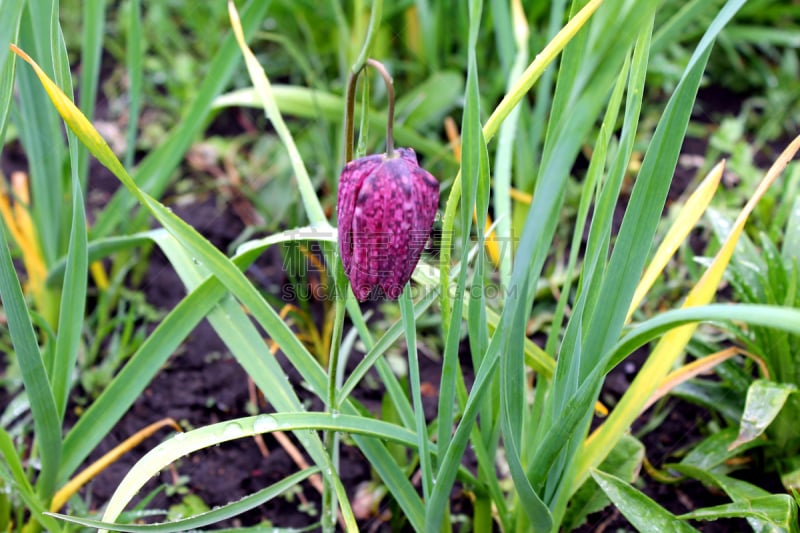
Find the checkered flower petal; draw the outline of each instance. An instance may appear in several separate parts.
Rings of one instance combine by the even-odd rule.
[[[397,299],[410,278],[430,234],[439,200],[439,185],[435,178],[419,166],[414,151],[409,148],[398,148],[393,157],[378,154],[368,156],[352,161],[345,166],[340,177],[338,199],[338,228],[340,252],[346,274],[359,302],[381,294],[391,300]]]

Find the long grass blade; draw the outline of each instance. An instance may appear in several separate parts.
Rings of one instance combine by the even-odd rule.
[[[708,321],[741,322],[764,327],[774,327],[795,334],[800,333],[800,310],[784,307],[755,304],[708,304],[671,310],[660,314],[639,324],[620,339],[612,350],[605,372],[609,371],[637,349],[652,341],[667,332],[680,326],[696,322]]]
[[[7,319],[9,332],[22,376],[23,384],[27,393],[33,417],[41,463],[41,470],[37,483],[37,493],[45,502],[54,493],[56,485],[56,476],[60,462],[61,450],[60,418],[33,327],[30,316],[7,244],[5,224],[0,220],[0,280],[0,297]]]
[[[25,4],[24,0],[11,0],[3,5],[5,14],[0,23],[0,146],[4,146],[5,134],[7,127],[7,122],[13,94],[14,74],[16,61],[10,60],[8,44],[17,40],[19,26],[23,8]]]
[[[475,49],[481,17],[481,5],[472,0],[469,5],[470,20],[468,72],[465,93],[465,107],[462,126],[461,174],[463,178],[464,193],[461,205],[461,239],[462,265],[466,265],[472,221],[473,208],[475,204],[480,170],[481,148],[481,144],[485,145],[482,135],[480,123],[480,107],[477,64]],[[455,289],[455,300],[452,304],[453,312],[448,318],[443,314],[442,321],[445,343],[439,392],[437,445],[439,456],[443,456],[450,442],[453,424],[461,318],[467,277],[467,268],[462,268],[459,272]],[[442,287],[445,301],[449,299],[449,278]],[[437,510],[432,507],[428,510],[433,513],[441,513],[441,509]],[[440,484],[436,490],[449,490]],[[443,249],[450,245],[443,244]],[[439,529],[437,523],[434,529]]]
[[[54,513],[47,513],[47,515],[72,523],[98,529],[105,528],[123,532],[138,533],[174,533],[192,530],[226,520],[258,507],[275,498],[292,487],[320,471],[317,467],[312,467],[293,474],[269,486],[259,490],[237,501],[222,506],[216,507],[212,510],[191,517],[164,523],[159,523],[143,525],[131,524],[119,524]]]
[[[524,322],[514,320],[516,314],[529,315],[535,297],[533,290],[547,257],[563,201],[568,172],[585,138],[618,80],[631,48],[641,33],[619,32],[615,28],[647,28],[654,6],[626,10],[622,3],[614,1],[605,3],[597,12],[590,28],[578,34],[565,50],[553,105],[553,115],[549,124],[533,201],[522,233],[512,276],[512,293],[520,294],[507,304],[504,315],[509,340],[525,335]],[[580,369],[595,353],[595,346],[582,347],[579,342],[587,328],[579,314],[573,313],[560,353],[552,387],[540,412],[548,414],[536,417],[535,443],[525,443],[527,479],[520,474],[518,484],[529,483],[542,499],[550,505],[555,517],[554,522],[559,523],[558,508],[551,503],[558,499],[561,486],[558,480],[567,466],[579,440],[580,430],[570,426],[576,413],[592,413],[591,405],[568,408],[568,398],[574,394],[586,399],[590,397],[583,385]],[[598,34],[616,35],[613,43],[595,39]],[[538,516],[523,506],[529,520],[539,520]],[[506,370],[510,375],[521,370],[517,365]],[[558,433],[561,438],[550,438],[550,432]],[[502,364],[509,365],[513,363],[504,357]]]
[[[57,115],[47,103],[47,96],[37,81],[34,73],[27,69],[18,69],[16,75],[18,93],[25,96],[11,110],[18,130],[21,142],[29,162],[31,196],[36,199],[31,208],[31,215],[37,232],[38,244],[46,265],[52,264],[59,255],[59,236],[63,212],[64,184],[63,176],[64,144],[61,136],[41,133],[60,131]],[[30,9],[23,14],[20,30],[20,42],[25,48],[39,50],[39,57],[50,57],[50,46],[34,44],[40,39],[35,38],[37,33],[46,33],[45,37],[49,37],[50,11],[40,12],[49,2],[28,3]],[[53,313],[48,313],[47,320],[52,325],[56,324]],[[32,13],[38,13],[36,20],[32,20]],[[35,4],[39,4],[38,9],[32,9]]]
[[[328,413],[276,413],[258,415],[214,424],[176,435],[157,446],[145,455],[124,478],[109,502],[103,517],[103,522],[113,522],[127,503],[152,476],[178,459],[196,451],[234,440],[277,431],[331,430],[401,443],[408,446],[415,446],[417,440],[414,434],[404,428],[388,423],[359,416],[339,415]]]
[[[129,104],[128,113],[129,117],[126,132],[126,149],[124,159],[125,168],[132,168],[136,149],[136,139],[138,131],[139,113],[142,99],[143,75],[143,61],[145,41],[143,37],[141,0],[132,0],[130,4],[129,22],[127,31],[126,64],[129,81]]]
[[[302,411],[303,407],[276,359],[269,354],[260,334],[235,299],[227,297],[217,304],[208,315],[208,320],[243,367],[261,389],[269,401],[280,411]],[[172,263],[188,288],[193,289],[207,277],[205,263],[195,260],[172,235],[161,233],[158,243]],[[324,468],[323,474],[329,479],[336,490],[339,498],[345,496],[339,478],[334,474],[330,460],[316,434],[305,432],[297,432],[298,439],[317,463]],[[139,489],[123,482],[108,505],[104,520],[114,520],[124,504]],[[348,527],[353,528],[355,523],[351,510],[345,498],[342,511]]]
[[[62,292],[56,343],[53,379],[53,392],[60,419],[63,419],[69,395],[73,370],[76,363],[83,330],[87,288],[87,279],[88,265],[86,220],[80,183],[78,177],[77,140],[70,139],[70,150],[73,156],[71,160],[73,165],[72,210],[72,224]]]
[[[422,474],[423,496],[425,500],[429,499],[432,488],[433,474],[429,452],[429,441],[420,385],[420,378],[416,339],[416,326],[414,314],[413,302],[409,284],[406,285],[400,299],[400,305],[409,361],[409,373],[411,389],[411,396],[413,401],[416,426],[416,444],[419,455],[420,466]]]
[[[105,23],[105,14],[106,0],[86,0],[82,6],[81,56],[80,71],[80,99],[79,106],[85,115],[91,119],[94,115],[99,82]],[[89,166],[89,155],[87,150],[80,148],[78,165],[80,181],[84,190],[86,191]]]
[[[607,312],[592,312],[587,335],[583,340],[584,345],[595,354],[603,354],[599,362],[596,357],[581,363],[581,374],[588,380],[597,380],[590,386],[599,391],[601,373],[598,368],[605,367],[610,348],[615,343],[635,288],[634,281],[642,270],[666,195],[669,181],[677,160],[695,96],[714,38],[742,2],[729,2],[707,31],[694,53],[675,92],[667,106],[646,155],[618,236],[597,301]],[[569,461],[570,469],[579,474],[565,473],[567,477],[572,479],[571,488],[561,492],[557,506],[557,513],[562,513],[568,498],[581,485],[588,475],[587,460],[595,468],[611,449],[622,433],[606,433],[602,448],[592,447],[595,457],[589,458],[585,448],[580,451],[581,461]],[[549,455],[550,450],[540,450],[536,455],[537,462]],[[591,412],[588,402],[584,407],[585,412]],[[588,417],[584,417],[583,424],[588,427]],[[657,384],[664,375],[654,378]],[[592,401],[590,396],[583,401]],[[543,468],[540,462],[536,469]]]
[[[216,278],[208,278],[194,288],[190,288],[187,295],[161,322],[102,393],[80,418],[67,435],[64,442],[64,452],[59,479],[63,481],[68,478],[134,402],[169,357],[203,318],[213,309],[226,294],[226,290]],[[273,244],[299,239],[319,239],[319,232],[311,229],[295,229],[240,247],[240,254],[233,259],[238,268],[246,269],[265,248]],[[137,242],[142,240],[164,242],[164,229],[159,229],[136,236]],[[118,243],[113,240],[108,243],[112,250],[118,244],[125,246],[129,244],[125,239]]]
[[[498,142],[493,171],[493,210],[497,225],[495,232],[496,238],[501,244],[501,254],[499,266],[501,288],[508,287],[510,282],[513,246],[511,229],[512,225],[512,208],[510,192],[511,183],[513,152],[521,107],[517,106],[510,113],[499,129]],[[508,79],[509,90],[521,76],[528,61],[528,48],[529,30],[521,2],[516,1],[512,3],[512,18],[511,23],[516,51]]]
[[[712,169],[689,198],[681,210],[679,215],[664,238],[636,288],[625,322],[630,320],[632,315],[678,248],[683,243],[710,203],[722,177],[724,168],[724,162],[720,162]]]
[[[558,33],[535,58],[493,112],[483,127],[483,135],[487,144],[494,137],[502,123],[511,111],[521,100],[550,64],[577,33],[587,22],[601,4],[603,0],[592,0],[585,5]],[[443,219],[442,242],[440,258],[440,283],[443,288],[449,286],[451,237],[453,233],[456,212],[462,192],[461,177],[460,172],[454,180],[447,200],[445,213]],[[448,323],[452,304],[442,295],[441,300],[443,322]]]
[[[62,421],[66,410],[74,367],[76,363],[81,339],[86,302],[88,265],[87,254],[87,225],[82,188],[88,166],[88,151],[80,145],[73,132],[67,130],[68,150],[70,167],[72,196],[71,220],[64,282],[58,314],[58,326],[51,382],[59,416]],[[51,44],[56,82],[66,94],[72,95],[72,77],[65,43],[58,19],[58,7],[57,2],[52,6],[51,19]],[[85,36],[83,53],[88,55],[92,53],[98,57],[85,59],[86,67],[95,78],[98,74],[99,50],[100,44],[94,43],[98,50],[90,52],[88,48],[96,39],[102,39],[102,19],[99,30],[86,30],[90,33],[96,32],[101,35]],[[92,90],[88,87],[80,92],[87,101],[87,105],[94,106]],[[91,17],[97,13],[87,13],[90,24],[98,25]],[[85,82],[96,84],[96,79],[85,78]],[[104,18],[101,12],[98,18]],[[84,97],[84,92],[90,93]]]

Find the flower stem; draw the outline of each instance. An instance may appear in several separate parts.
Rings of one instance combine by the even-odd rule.
[[[336,294],[335,299],[335,311],[334,324],[332,330],[328,366],[328,389],[326,410],[333,416],[338,415],[338,401],[337,394],[338,390],[337,373],[345,313],[345,303],[347,287],[342,264],[340,260],[334,258],[335,270],[334,275],[335,279],[334,288]],[[322,525],[324,531],[335,531],[337,504],[334,491],[327,482],[323,494],[323,508]],[[329,453],[334,466],[338,472],[338,441],[336,432],[329,430],[324,432],[324,444]],[[331,255],[335,256],[335,250]]]
[[[383,78],[386,86],[388,104],[387,115],[386,138],[386,157],[390,158],[394,156],[393,128],[395,99],[393,81],[390,75],[383,64],[369,57],[367,64],[379,72]]]
[[[327,404],[326,409],[333,416],[338,413],[338,405],[341,399],[337,397],[338,389],[338,374],[339,356],[346,309],[345,305],[350,291],[342,262],[332,246],[330,265],[334,265],[335,306],[335,316],[331,336],[329,359]],[[359,55],[351,69],[346,91],[344,126],[345,130],[345,164],[353,160],[354,142],[354,121],[355,95],[358,78],[366,63],[375,61],[367,58],[381,22],[383,0],[372,0],[372,11],[365,39]],[[335,531],[336,512],[337,504],[331,480],[325,477],[322,507],[322,524],[324,532]],[[338,472],[338,439],[335,431],[327,430],[324,435],[324,443]],[[391,138],[394,107],[394,94],[391,78],[387,78],[387,89],[390,99],[387,133],[387,153],[394,147]]]
[[[346,104],[345,113],[345,164],[353,159],[355,97],[358,78],[366,64],[378,71],[384,80],[386,86],[388,102],[386,136],[386,156],[390,158],[394,156],[393,125],[394,117],[395,97],[392,77],[382,63],[369,57],[361,68],[352,70],[348,81],[345,100]]]

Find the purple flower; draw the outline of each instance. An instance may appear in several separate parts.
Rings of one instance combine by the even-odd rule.
[[[338,195],[338,228],[340,252],[345,271],[357,299],[363,302],[379,288],[388,299],[396,300],[411,276],[431,231],[439,199],[439,184],[433,176],[419,166],[415,152],[409,148],[397,148],[392,158],[382,154],[371,155],[349,162],[341,172]]]

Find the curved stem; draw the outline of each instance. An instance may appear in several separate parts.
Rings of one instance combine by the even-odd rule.
[[[386,86],[388,103],[387,116],[386,151],[386,155],[389,159],[394,156],[393,127],[395,98],[393,84],[393,80],[383,64],[376,60],[369,58],[366,63],[379,72],[383,78]]]
[[[353,159],[355,97],[358,77],[364,68],[363,64],[358,70],[352,69],[347,85],[345,101],[346,105],[345,112],[345,164]],[[377,70],[384,80],[386,87],[388,104],[386,134],[386,157],[394,157],[393,125],[395,102],[395,96],[392,77],[382,63],[369,57],[365,64]]]

